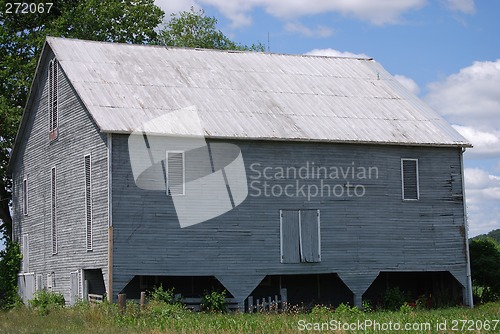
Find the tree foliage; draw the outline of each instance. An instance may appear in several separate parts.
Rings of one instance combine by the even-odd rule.
[[[261,43],[253,44],[249,46],[236,43],[223,34],[217,27],[217,18],[205,16],[204,10],[195,11],[192,7],[190,11],[185,11],[171,15],[170,19],[159,33],[157,44],[179,47],[214,49],[227,50],[254,51],[265,51],[264,47]]]
[[[154,0],[68,0],[54,1],[54,5],[49,12],[40,13],[12,14],[5,13],[6,3],[15,1],[0,0],[0,189],[0,228],[6,239],[11,236],[12,221],[9,209],[11,198],[11,181],[7,174],[7,166],[11,150],[28,94],[43,43],[47,35],[113,42],[138,43],[150,43],[158,37],[154,29],[162,22],[164,14],[160,8],[154,5]]]
[[[484,288],[490,296],[500,297],[500,247],[492,238],[480,238],[478,239],[472,239],[469,244],[471,271],[472,278],[474,285]]]
[[[20,248],[19,244],[13,241],[8,241],[4,250],[0,251],[0,309],[9,308],[13,306],[18,299],[17,292],[17,275],[19,271],[22,257],[20,252]]]

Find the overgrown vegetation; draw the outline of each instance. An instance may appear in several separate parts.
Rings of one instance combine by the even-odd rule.
[[[5,309],[13,307],[21,301],[17,293],[17,275],[19,271],[22,258],[20,250],[20,245],[16,242],[7,240],[5,249],[0,251],[0,309]]]
[[[22,308],[6,312],[0,312],[0,332],[15,333],[160,333],[298,333],[301,324],[326,323],[333,321],[344,323],[353,323],[369,321],[373,323],[397,323],[403,326],[407,323],[418,324],[428,324],[432,327],[428,330],[409,332],[442,333],[436,329],[436,324],[447,322],[448,330],[443,332],[465,332],[451,330],[452,320],[465,319],[484,324],[488,321],[491,327],[493,320],[500,318],[500,303],[485,304],[473,309],[458,307],[435,310],[419,310],[406,304],[397,311],[364,312],[348,305],[341,305],[335,309],[327,307],[316,307],[310,312],[294,308],[286,313],[259,313],[255,314],[194,312],[186,310],[179,305],[173,305],[154,301],[142,309],[135,303],[129,303],[124,313],[119,312],[116,304],[103,303],[98,305],[91,305],[82,302],[73,307],[65,308],[53,308],[48,314],[40,314],[37,310],[30,308]],[[323,332],[384,333],[388,331],[367,329],[347,331],[324,330]],[[482,330],[473,332],[489,333],[498,332],[500,323],[495,330]]]
[[[44,315],[48,314],[52,310],[60,308],[65,306],[65,301],[64,297],[61,293],[42,290],[38,290],[35,294],[33,299],[29,301],[29,305],[34,309],[38,311],[39,314]]]
[[[227,312],[226,291],[219,292],[215,291],[208,292],[207,290],[203,296],[201,302],[202,310],[209,312]]]
[[[174,288],[168,289],[164,289],[162,285],[160,284],[159,286],[153,289],[147,293],[148,300],[151,302],[159,302],[168,304],[172,304],[176,303],[174,292]]]
[[[500,246],[493,238],[483,237],[470,240],[469,246],[470,252],[471,270],[474,289],[473,290],[476,303],[483,303],[500,300]]]

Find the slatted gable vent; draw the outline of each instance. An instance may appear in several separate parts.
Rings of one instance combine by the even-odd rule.
[[[28,188],[27,179],[24,179],[23,182],[23,213],[24,215],[28,215]]]
[[[413,159],[402,159],[402,195],[404,200],[418,200],[419,198],[418,161],[419,160]]]
[[[57,232],[56,223],[57,219],[56,214],[56,169],[54,166],[51,170],[51,202],[50,200],[51,206],[51,228],[52,248],[52,252],[53,254],[57,254]]]
[[[84,158],[85,172],[85,202],[86,224],[86,247],[87,251],[91,251],[93,249],[92,236],[92,200],[91,177],[91,156],[87,154]]]
[[[49,122],[49,139],[52,140],[56,139],[58,135],[58,68],[58,63],[56,59],[52,59],[49,63],[48,84],[48,100]]]
[[[167,152],[167,182],[168,194],[172,196],[179,195],[184,195],[184,183],[185,179],[184,170],[184,152]]]

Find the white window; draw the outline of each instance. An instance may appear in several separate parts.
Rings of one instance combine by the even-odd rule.
[[[87,154],[84,158],[85,178],[85,206],[86,228],[86,247],[87,251],[91,251],[93,247],[92,240],[92,200],[91,177],[91,156]]]
[[[23,181],[23,187],[22,185],[23,191],[23,213],[24,215],[28,215],[28,183],[26,177]]]
[[[57,254],[57,229],[56,222],[57,220],[56,213],[56,169],[54,166],[51,170],[51,199],[50,203],[51,207],[50,211],[51,213],[51,229],[52,249],[52,254]]]
[[[185,191],[185,169],[184,152],[180,151],[167,151],[167,193],[172,196],[179,195],[184,195]]]
[[[29,271],[29,238],[28,234],[24,234],[22,238],[22,269],[24,273],[28,273]]]
[[[35,283],[35,290],[38,291],[42,290],[44,289],[43,282],[43,278],[42,274],[36,274]]]
[[[48,102],[49,124],[49,140],[55,140],[58,136],[58,61],[54,58],[49,62],[48,81]]]
[[[280,237],[281,263],[321,262],[320,210],[280,210]]]
[[[47,275],[47,284],[46,284],[48,292],[49,291],[53,291],[55,287],[55,273],[53,272],[48,274]]]
[[[419,200],[419,184],[418,163],[418,159],[401,159],[401,164],[402,186],[402,196],[403,200]]]

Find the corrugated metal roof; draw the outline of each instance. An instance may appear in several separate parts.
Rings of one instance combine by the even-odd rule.
[[[466,140],[441,117],[408,91],[376,62],[370,59],[343,58],[174,48],[108,43],[56,38],[47,38],[48,43],[58,59],[61,66],[96,122],[103,132],[130,133],[152,119],[183,108],[197,108],[206,137],[255,139],[298,140],[425,145],[469,146]],[[190,129],[165,125],[165,134],[186,134]]]

